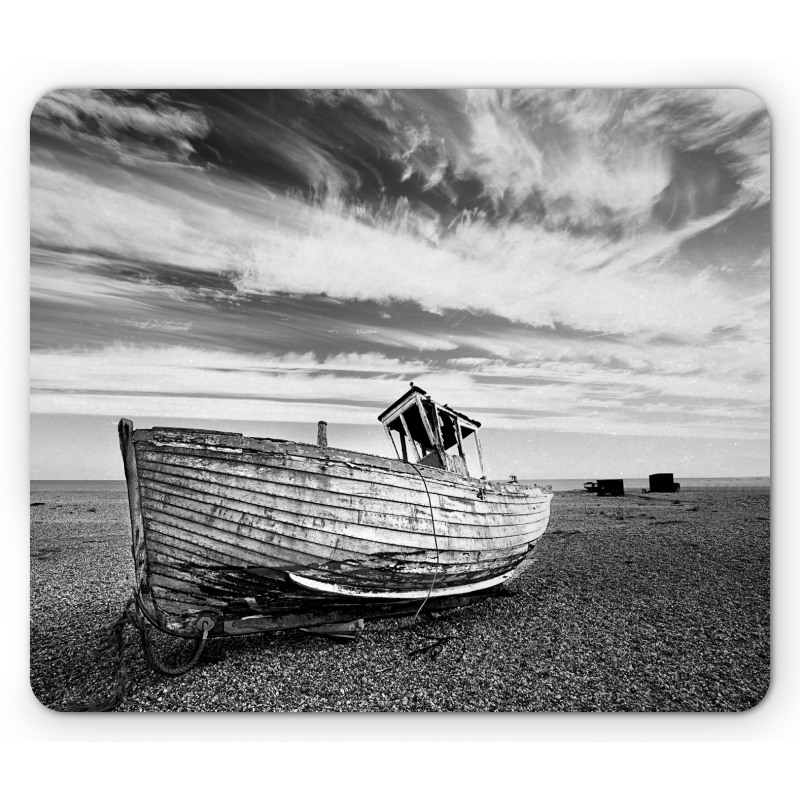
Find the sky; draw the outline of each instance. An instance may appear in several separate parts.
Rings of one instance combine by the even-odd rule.
[[[318,419],[327,420],[330,446],[394,456],[376,416],[414,383],[479,422],[488,477],[558,478],[639,477],[667,470],[678,478],[769,475],[770,464],[770,121],[759,97],[744,90],[504,90],[144,91],[64,89],[43,96],[31,114],[31,357],[31,479],[122,479],[115,423],[124,415],[138,427],[176,425],[314,442]]]

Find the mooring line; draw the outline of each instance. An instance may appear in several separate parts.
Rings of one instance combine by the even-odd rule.
[[[440,566],[440,557],[438,539],[436,532],[434,514],[432,504],[431,496],[427,486],[427,483],[422,473],[415,464],[410,464],[415,470],[421,479],[426,492],[430,511],[432,527],[436,551],[436,567],[428,593],[419,607],[412,621],[411,625],[415,624],[418,617],[431,595],[434,587]]]

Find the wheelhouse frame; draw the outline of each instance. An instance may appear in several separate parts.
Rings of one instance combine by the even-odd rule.
[[[417,463],[442,469],[465,476],[470,476],[464,443],[469,437],[473,438],[481,478],[486,477],[479,437],[477,433],[482,424],[447,406],[436,403],[422,388],[412,385],[411,389],[377,417],[382,424],[398,458],[407,463]]]

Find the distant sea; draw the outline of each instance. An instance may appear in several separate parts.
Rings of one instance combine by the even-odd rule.
[[[126,482],[123,480],[30,480],[30,491],[88,492],[119,491],[126,491]]]
[[[703,478],[685,478],[681,476],[675,475],[674,480],[684,489],[694,488],[701,489],[746,489],[753,488],[770,489],[770,477],[731,477]],[[528,485],[551,486],[554,491],[561,491],[584,490],[583,484],[590,479],[520,479],[520,483]],[[637,491],[649,488],[649,478],[623,478],[625,490]]]
[[[125,491],[126,485],[124,480],[99,481],[95,480],[30,480],[30,491],[91,492],[116,491]],[[753,488],[770,489],[770,477],[750,477],[690,478],[675,476],[675,481],[681,484],[681,488],[726,488],[733,489]],[[550,486],[556,491],[583,490],[583,485],[586,479],[520,479],[520,483],[528,485]],[[648,478],[623,478],[626,490],[639,490],[650,487]]]

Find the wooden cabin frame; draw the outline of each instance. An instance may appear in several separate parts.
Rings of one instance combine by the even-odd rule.
[[[418,463],[469,477],[464,442],[471,435],[474,439],[481,478],[486,477],[479,437],[477,432],[481,424],[445,405],[441,405],[432,400],[424,390],[412,384],[412,388],[378,417],[399,459],[407,463]],[[392,433],[398,434],[400,448]],[[447,452],[455,447],[457,452]]]

